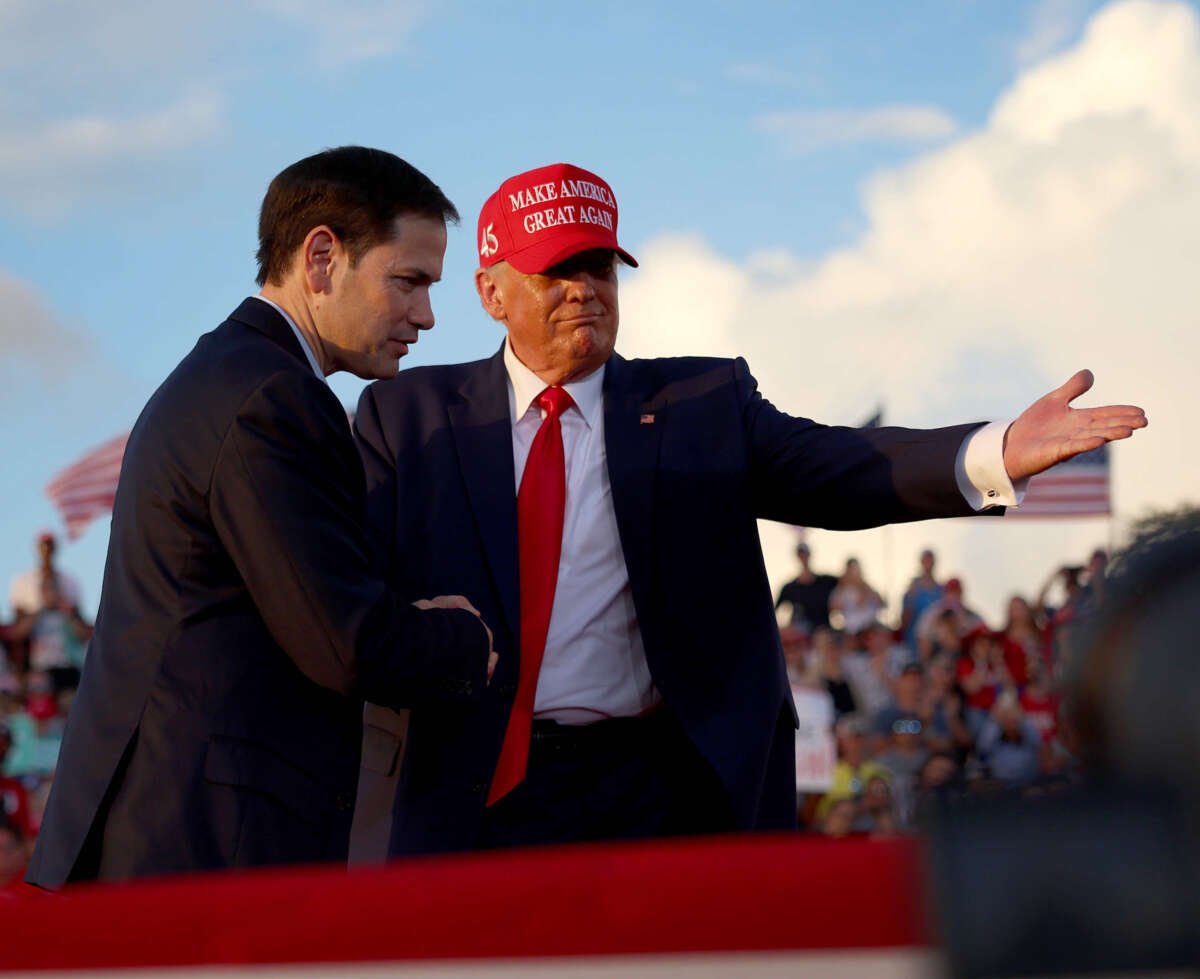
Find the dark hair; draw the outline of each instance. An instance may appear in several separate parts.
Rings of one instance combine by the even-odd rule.
[[[259,221],[258,284],[281,284],[293,256],[311,229],[323,224],[329,226],[346,247],[353,265],[368,249],[392,237],[392,224],[399,215],[410,214],[457,223],[460,217],[454,205],[427,176],[397,156],[382,150],[356,146],[328,149],[290,165],[271,181],[262,204]]]

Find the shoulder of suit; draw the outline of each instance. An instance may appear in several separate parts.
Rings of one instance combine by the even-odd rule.
[[[367,388],[376,398],[387,399],[417,395],[428,392],[439,392],[455,390],[472,376],[486,369],[491,364],[491,358],[476,361],[450,364],[403,367],[395,377],[371,382]]]
[[[713,382],[722,383],[732,381],[737,372],[737,366],[740,362],[745,371],[744,361],[728,358],[696,356],[631,359],[622,359],[620,366],[635,386],[652,389],[675,383],[709,379]]]
[[[147,404],[144,415],[164,410],[169,414],[181,404],[201,406],[203,410],[231,413],[256,392],[268,388],[277,389],[281,396],[298,406],[310,405],[315,411],[332,411],[337,399],[325,381],[314,373],[309,365],[259,331],[236,320],[228,320],[200,338],[196,345],[163,382]]]

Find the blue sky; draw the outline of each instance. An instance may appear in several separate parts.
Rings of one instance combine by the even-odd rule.
[[[89,448],[129,428],[148,395],[197,339],[253,290],[256,212],[268,180],[286,164],[326,146],[357,142],[393,150],[430,174],[463,211],[434,300],[439,323],[401,366],[478,358],[501,340],[472,293],[474,215],[501,179],[526,168],[564,159],[601,173],[621,202],[621,240],[643,263],[624,277],[620,349],[629,354],[746,353],[768,396],[789,411],[854,425],[882,402],[888,422],[924,425],[1011,414],[1085,365],[1099,378],[1093,400],[1144,403],[1153,427],[1116,454],[1118,520],[994,527],[929,526],[855,535],[813,534],[818,562],[835,571],[850,552],[893,597],[925,544],[939,548],[944,572],[961,571],[988,613],[1011,588],[1032,592],[1052,566],[1120,536],[1125,520],[1150,508],[1196,499],[1200,470],[1177,459],[1199,359],[1186,261],[1200,222],[1200,46],[1196,3],[942,0],[895,3],[702,2],[577,5],[517,3],[248,0],[200,4],[9,0],[0,3],[0,404],[6,416],[0,582],[31,564],[35,530],[62,527],[42,490],[53,474]],[[82,580],[85,609],[95,611],[107,538],[103,520],[63,548],[62,563]],[[767,527],[763,539],[774,580],[790,572],[790,533]],[[361,382],[340,378],[334,388],[352,406]]]

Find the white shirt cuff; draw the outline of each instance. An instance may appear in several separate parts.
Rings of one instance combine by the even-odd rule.
[[[958,488],[971,508],[978,511],[998,506],[1016,507],[1023,501],[1028,484],[1028,479],[1019,480],[1014,484],[1010,479],[1003,463],[1003,448],[1004,436],[1012,421],[996,421],[977,429],[964,439],[956,457],[955,472]]]

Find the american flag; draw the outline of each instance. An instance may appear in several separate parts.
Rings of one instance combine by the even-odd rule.
[[[45,492],[57,509],[65,524],[68,539],[77,539],[94,519],[110,512],[113,505],[128,432],[105,442],[56,475],[46,487]]]
[[[56,475],[45,488],[46,495],[56,507],[66,527],[68,540],[77,539],[94,519],[112,511],[124,453],[129,433],[125,433],[102,444]],[[355,413],[347,411],[347,421],[352,427]]]
[[[1031,478],[1024,502],[1017,508],[1008,510],[1006,515],[1011,518],[1032,517],[1070,517],[1104,515],[1111,515],[1110,486],[1110,452],[1107,444],[1097,449],[1084,453]]]

